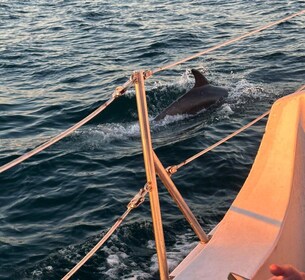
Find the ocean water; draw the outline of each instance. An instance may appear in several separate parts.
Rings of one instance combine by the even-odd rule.
[[[3,0],[0,4],[0,165],[4,164],[30,150],[79,121],[108,99],[116,87],[124,83],[135,70],[156,68],[183,58],[253,29],[263,24],[280,19],[305,8],[305,1],[277,0],[273,1],[177,0],[170,1],[40,0],[19,1]],[[145,178],[134,91],[132,88],[92,121],[65,139],[23,163],[0,175],[0,279],[60,279],[94,246],[107,230],[125,210],[129,201],[145,183]],[[301,16],[237,43],[155,75],[146,82],[153,143],[156,152],[165,166],[177,164],[224,137],[269,109],[276,99],[294,91],[305,82],[305,17]],[[172,177],[181,193],[206,231],[210,231],[221,219],[241,187],[250,169],[264,131],[266,119],[226,143],[182,168]],[[147,201],[132,213],[100,251],[75,275],[72,279],[159,279],[149,205]],[[176,116],[157,123],[152,119],[175,99],[193,86],[192,68],[201,70],[212,83],[228,88],[230,94],[221,105],[201,112],[194,116]],[[198,240],[159,181],[159,190],[169,267],[171,271],[195,245]]]

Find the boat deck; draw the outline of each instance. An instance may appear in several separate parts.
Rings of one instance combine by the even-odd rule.
[[[304,224],[305,214],[305,91],[278,99],[273,105],[261,144],[252,168],[244,185],[223,219],[216,228],[210,241],[206,244],[199,244],[170,275],[176,280],[195,279],[202,280],[206,279],[221,280],[228,279],[228,275],[232,272],[242,277],[229,277],[233,279],[250,279],[261,280],[270,277],[268,266],[272,263],[289,263],[305,271],[305,244],[304,240],[305,232]]]

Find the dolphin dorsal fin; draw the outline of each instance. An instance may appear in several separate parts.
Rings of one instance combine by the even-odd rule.
[[[193,69],[191,71],[194,76],[195,80],[195,83],[194,88],[203,86],[209,84],[208,80],[197,70]]]

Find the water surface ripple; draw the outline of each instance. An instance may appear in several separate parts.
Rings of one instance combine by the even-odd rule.
[[[305,8],[305,1],[276,0],[272,1],[212,0],[135,1],[75,0],[45,0],[13,1],[3,0],[0,5],[0,165],[5,164],[73,125],[107,100],[116,86],[123,84],[135,69],[153,69],[181,59],[267,23],[287,16]],[[126,204],[145,183],[134,91],[131,89],[98,117],[67,138],[29,160],[0,175],[0,279],[59,279],[81,259],[125,210]],[[165,166],[177,164],[227,135],[266,111],[276,99],[293,91],[304,83],[305,69],[305,17],[301,16],[232,45],[159,74],[147,81],[149,112],[151,120],[164,108],[193,85],[190,69],[195,68],[203,71],[211,82],[229,88],[229,96],[222,105],[202,112],[195,116],[173,117],[161,122],[150,122],[155,150]],[[265,120],[182,169],[172,178],[206,231],[212,229],[222,217],[242,185],[250,169],[264,130]],[[147,201],[132,214],[101,251],[78,272],[74,279],[158,279],[157,265],[149,206]],[[169,266],[171,271],[198,241],[160,183],[160,194]]]

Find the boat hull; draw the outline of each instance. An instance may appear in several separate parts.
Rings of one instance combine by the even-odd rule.
[[[305,218],[305,92],[300,92],[280,99],[272,106],[265,133],[250,173],[237,197],[224,217],[215,230],[211,239],[207,244],[199,244],[182,262],[171,274],[176,280],[192,279],[197,280],[211,279],[216,280],[228,279],[228,274],[233,273],[242,277],[230,279],[251,279],[258,280],[267,279],[271,276],[267,267],[272,263],[289,263],[305,271],[305,228],[304,224]]]

